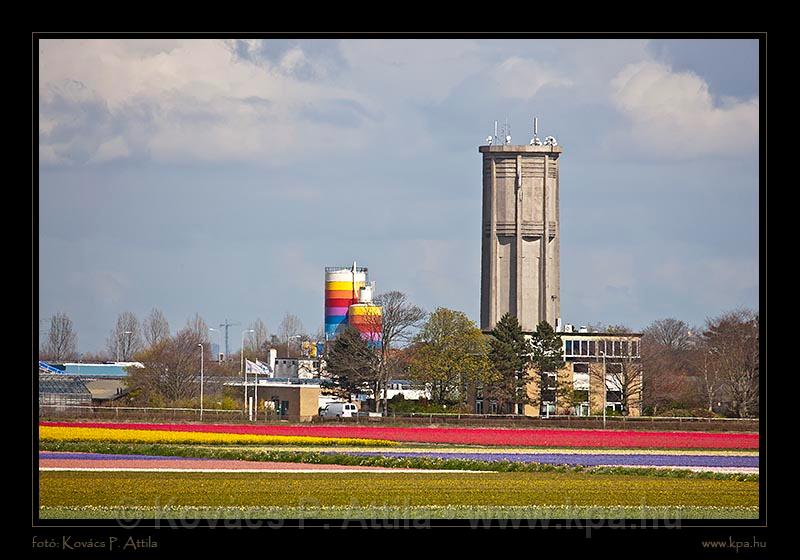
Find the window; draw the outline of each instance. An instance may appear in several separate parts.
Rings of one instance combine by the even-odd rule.
[[[589,341],[589,350],[588,354],[591,356],[596,356],[596,342],[592,340],[593,341]]]
[[[478,414],[483,414],[483,401],[481,400],[477,400],[475,406],[476,406],[475,413]]]
[[[622,374],[622,364],[620,363],[607,363],[606,366],[606,372],[609,374],[613,374],[617,375]]]
[[[541,400],[544,402],[554,402],[555,400],[555,390],[553,389],[543,389],[541,395]]]
[[[589,404],[587,401],[586,403],[582,403],[573,407],[573,411],[576,416],[589,416]]]
[[[575,403],[588,402],[589,398],[589,394],[588,390],[578,390],[576,389],[573,393],[573,399]]]
[[[587,356],[588,354],[588,345],[587,341],[583,340],[581,341],[580,342],[580,355],[583,356]]]
[[[573,366],[573,371],[576,373],[584,373],[588,374],[589,372],[589,364],[584,362],[580,362],[578,363],[574,363]]]
[[[569,356],[573,355],[573,350],[572,345],[573,347],[573,343],[571,340],[567,340],[565,344],[566,344],[566,346],[565,355]]]
[[[622,355],[624,356],[628,356],[629,354],[629,343],[628,341],[624,341],[620,344],[622,344]]]
[[[621,356],[621,346],[619,341],[614,341],[613,344],[613,351],[612,355],[615,356]]]
[[[639,341],[632,341],[632,356],[637,357],[639,356]]]
[[[621,391],[616,391],[608,390],[606,398],[607,402],[616,403],[621,402],[622,398],[622,394]]]

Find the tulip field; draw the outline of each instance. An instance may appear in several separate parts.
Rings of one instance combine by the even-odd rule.
[[[390,515],[403,518],[646,518],[705,518],[752,519],[758,517],[759,435],[748,433],[660,432],[598,430],[369,427],[365,426],[148,424],[71,422],[42,422],[39,427],[39,493],[41,518],[352,518]]]

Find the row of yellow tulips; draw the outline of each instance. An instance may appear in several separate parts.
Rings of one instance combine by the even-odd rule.
[[[88,441],[99,442],[103,441],[139,443],[180,443],[203,444],[252,444],[275,445],[315,445],[356,446],[395,446],[396,442],[374,439],[340,438],[332,438],[305,436],[291,436],[194,432],[124,429],[40,426],[40,440],[59,441]]]

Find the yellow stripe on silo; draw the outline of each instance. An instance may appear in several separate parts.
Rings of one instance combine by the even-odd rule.
[[[352,291],[354,286],[354,282],[335,281],[325,282],[325,289],[334,291],[335,290],[348,291]],[[365,282],[361,281],[355,283],[356,290],[357,288],[365,286]]]
[[[358,315],[378,316],[382,315],[382,309],[380,306],[368,305],[352,305],[349,309],[349,314],[351,315],[360,316]]]

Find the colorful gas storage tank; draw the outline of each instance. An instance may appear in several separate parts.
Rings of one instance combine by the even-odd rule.
[[[382,341],[382,307],[370,303],[359,303],[349,306],[348,320],[349,324],[356,328],[361,334],[363,339],[367,340],[372,347],[380,348]]]
[[[368,268],[362,267],[353,267],[349,268],[343,267],[326,267],[325,272],[325,333],[326,339],[332,339],[347,327],[348,320],[348,310],[351,305],[358,303],[359,289],[366,285]]]

